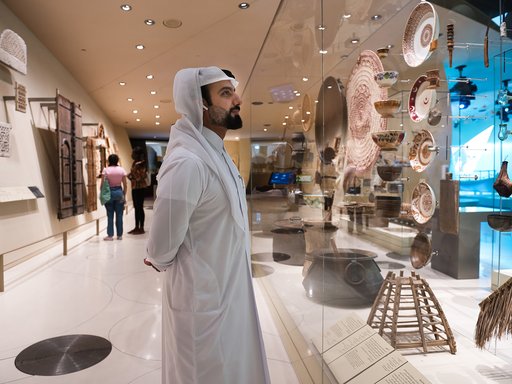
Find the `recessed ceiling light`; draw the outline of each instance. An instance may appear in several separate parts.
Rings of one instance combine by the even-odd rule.
[[[160,122],[156,121],[158,122],[155,122],[155,125],[160,125]]]
[[[155,118],[159,119],[160,117],[160,115],[156,115]]]
[[[241,9],[248,9],[250,5],[250,4],[246,2],[243,2],[241,3],[237,6]]]
[[[393,48],[395,46],[391,44],[388,44],[386,47],[389,49]]]
[[[285,122],[283,122],[282,125],[285,126],[288,124]]]
[[[380,20],[383,17],[379,14],[374,14],[376,15],[371,16],[371,20],[374,21]]]
[[[139,45],[136,45],[136,49],[141,50],[145,49],[145,46],[141,44],[137,44]]]
[[[151,74],[147,74],[149,75],[146,75],[146,78],[150,80],[151,80],[155,77]]]
[[[355,44],[359,43],[360,40],[357,38],[352,38],[351,41],[352,44]]]
[[[349,13],[345,14],[343,16],[344,19],[347,19],[351,17],[351,14]]]
[[[127,101],[132,102],[133,100],[133,98],[127,98]]]
[[[163,21],[163,25],[168,28],[174,29],[178,28],[182,26],[182,21],[177,19],[167,19]]]
[[[297,97],[301,96],[300,92],[297,92],[296,95]]]
[[[127,83],[122,81],[120,82],[119,83],[120,86],[125,86],[126,84]]]
[[[291,106],[287,107],[291,110],[293,109],[293,106]]]
[[[266,131],[269,129],[265,128],[263,130],[264,132],[268,132]]]
[[[152,19],[148,19],[144,20],[144,23],[149,26],[151,26],[155,25],[155,21]]]
[[[320,50],[319,53],[322,54],[327,54],[327,50]]]
[[[136,109],[132,111],[134,113],[132,114],[137,114],[138,113],[138,109],[137,111]]]
[[[318,28],[318,30],[322,31],[326,29],[325,26],[321,25],[320,25],[316,28]]]
[[[128,12],[126,11],[130,11],[132,10],[132,6],[131,6],[128,4],[124,4],[119,7],[122,9],[122,10]]]
[[[285,119],[288,119],[289,117],[289,115],[285,115]]]
[[[304,77],[303,76],[302,81],[306,82],[310,79],[308,77]]]
[[[150,91],[151,96],[152,95],[156,95],[157,92],[153,90],[154,91]]]
[[[154,105],[154,108],[157,109],[160,107],[158,105]]]
[[[142,120],[139,118],[137,118],[136,121],[139,122]]]

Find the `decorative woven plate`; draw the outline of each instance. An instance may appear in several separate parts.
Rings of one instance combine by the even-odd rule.
[[[426,1],[421,1],[413,10],[410,15],[404,31],[402,43],[402,51],[405,62],[411,67],[417,67],[430,57],[433,49],[431,44],[437,40],[439,35],[439,22],[438,15],[433,5]]]
[[[435,157],[435,152],[430,149],[435,146],[435,142],[434,138],[431,133],[427,130],[422,130],[416,134],[413,139],[412,145],[409,151],[409,159],[412,169],[417,172],[423,172],[428,166]]]
[[[5,29],[0,36],[0,60],[11,67],[25,75],[27,74],[27,49],[25,41],[17,34],[13,30]]]
[[[436,201],[433,189],[424,181],[420,181],[413,191],[412,193],[411,208],[413,219],[419,224],[424,224],[430,220],[434,213],[436,205]]]
[[[386,130],[387,125],[387,119],[382,119],[380,115],[374,108],[374,103],[379,100],[387,100],[387,88],[380,88],[375,79],[375,75],[383,70],[383,66],[381,61],[377,54],[369,50],[364,50],[359,56],[357,62],[353,68],[347,85],[348,125],[347,156],[347,165],[356,168],[356,176],[361,176],[373,166],[378,157],[380,150],[378,146],[373,142],[371,134],[375,132]]]
[[[436,90],[427,88],[431,84],[427,80],[427,76],[421,75],[415,82],[409,94],[409,103],[408,110],[410,118],[415,122],[419,122],[428,117],[430,111],[436,103]]]

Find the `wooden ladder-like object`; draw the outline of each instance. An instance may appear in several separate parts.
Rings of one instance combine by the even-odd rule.
[[[404,277],[402,270],[399,276],[392,272],[388,272],[371,309],[367,322],[372,328],[377,329],[379,334],[383,337],[396,349],[422,348],[425,353],[442,351],[444,346],[448,346],[452,354],[456,354],[456,345],[454,337],[443,311],[428,283],[413,271],[410,277]]]

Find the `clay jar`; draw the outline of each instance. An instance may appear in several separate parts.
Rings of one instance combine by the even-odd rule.
[[[496,191],[501,197],[510,197],[512,194],[512,183],[508,177],[507,168],[508,162],[503,160],[500,172],[498,176],[493,185],[493,187]]]

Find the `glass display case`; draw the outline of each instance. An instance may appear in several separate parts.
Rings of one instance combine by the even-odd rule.
[[[473,336],[478,300],[508,278],[509,228],[502,227],[511,201],[498,195],[493,187],[509,151],[507,122],[509,97],[505,55],[509,38],[500,34],[499,22],[486,21],[469,3],[410,1],[359,2],[326,0],[306,1],[283,0],[260,54],[247,89],[251,98],[252,168],[248,188],[252,230],[253,269],[283,324],[298,361],[294,365],[315,383],[357,382],[358,372],[348,378],[332,357],[334,340],[353,325],[360,336],[370,328],[389,342],[393,350],[408,349],[407,360],[418,368],[424,363],[415,353],[444,352],[456,354],[456,344],[449,320],[460,317],[468,320],[455,333]],[[471,289],[471,312],[466,310],[465,294],[453,290],[465,279],[478,281]],[[273,126],[265,120],[269,116],[281,116],[281,125]],[[437,300],[436,293],[446,297],[448,291],[460,300]],[[413,375],[434,375],[424,368]],[[497,355],[502,351],[495,346],[487,348]],[[402,316],[414,319],[404,325]],[[407,341],[396,341],[406,333]]]

